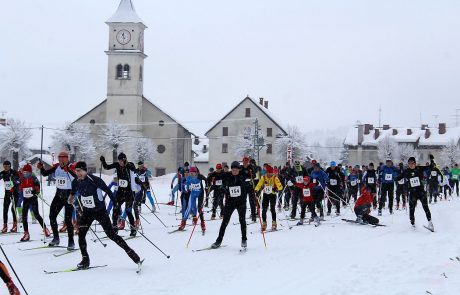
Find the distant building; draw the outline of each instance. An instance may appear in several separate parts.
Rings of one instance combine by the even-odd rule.
[[[287,133],[280,123],[268,109],[268,102],[261,97],[258,102],[247,96],[204,134],[209,140],[209,167],[214,167],[217,163],[221,163],[230,165],[232,161],[237,160],[242,161],[241,157],[235,154],[236,148],[246,134],[254,132],[256,118],[260,129],[260,134],[264,139],[264,146],[260,152],[260,164],[267,163],[274,165],[280,165],[285,163],[286,159],[277,160],[274,149],[275,140],[279,136],[286,136]]]
[[[383,160],[378,158],[378,145],[384,138],[389,137],[399,144],[408,144],[413,146],[417,150],[420,155],[417,162],[424,163],[429,161],[429,155],[432,154],[435,158],[439,160],[442,149],[452,141],[459,146],[460,138],[460,127],[450,127],[449,129],[445,123],[441,123],[436,127],[430,127],[427,125],[423,125],[419,128],[391,128],[389,124],[379,128],[375,127],[371,124],[361,124],[350,129],[344,141],[344,145],[348,150],[348,162],[353,165],[356,164],[363,165],[372,162],[377,163]]]
[[[154,141],[158,154],[155,160],[145,164],[152,169],[154,176],[159,176],[169,173],[175,172],[178,166],[182,166],[184,162],[192,160],[192,133],[170,115],[163,111],[143,95],[144,71],[144,59],[148,57],[144,52],[144,30],[147,28],[136,12],[131,0],[121,0],[116,12],[106,23],[109,27],[109,38],[107,54],[108,58],[107,97],[91,110],[77,119],[74,123],[91,125],[91,133],[97,134],[106,123],[116,122],[128,126],[130,133],[133,137],[148,137]],[[120,147],[117,152],[127,152],[129,160],[136,161],[134,157],[130,155],[126,148]],[[110,162],[113,154],[107,151],[106,157]],[[94,168],[99,166],[97,161],[89,164]]]

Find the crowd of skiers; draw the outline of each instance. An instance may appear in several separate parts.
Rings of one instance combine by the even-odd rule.
[[[376,167],[372,164],[360,166],[343,166],[333,161],[325,168],[314,160],[304,166],[299,161],[289,162],[283,167],[273,167],[269,164],[258,166],[255,160],[245,156],[241,161],[234,161],[230,166],[219,164],[205,176],[197,168],[186,163],[179,169],[171,184],[171,199],[168,205],[180,204],[182,216],[178,231],[184,230],[188,219],[195,225],[200,221],[202,232],[206,230],[203,208],[210,207],[211,220],[221,217],[222,221],[218,237],[212,247],[217,249],[221,244],[233,211],[238,212],[242,236],[242,247],[247,247],[247,233],[246,214],[249,201],[251,223],[256,223],[259,217],[262,232],[267,231],[267,213],[269,208],[271,215],[271,231],[277,230],[277,212],[283,209],[288,212],[290,220],[298,220],[297,225],[303,225],[308,211],[312,215],[307,221],[319,226],[325,215],[331,215],[333,207],[336,215],[353,200],[357,223],[379,224],[379,219],[370,215],[372,207],[380,216],[385,208],[391,214],[396,210],[405,209],[408,204],[411,225],[415,226],[414,212],[418,200],[422,203],[428,222],[427,229],[434,230],[428,203],[437,202],[442,196],[446,198],[456,192],[458,197],[460,170],[457,165],[440,169],[431,155],[430,162],[418,167],[413,156],[408,161],[395,166],[390,159]],[[10,161],[5,161],[0,176],[4,183],[5,193],[3,208],[3,234],[8,231],[8,213],[12,212],[13,224],[9,232],[17,232],[18,219],[22,220],[25,232],[20,241],[29,241],[28,220],[29,210],[42,227],[45,237],[53,235],[50,247],[58,246],[60,242],[59,234],[65,231],[68,235],[68,250],[75,250],[74,233],[78,234],[82,259],[77,268],[88,268],[90,264],[85,237],[93,221],[98,221],[109,238],[122,248],[135,263],[141,264],[140,258],[117,233],[128,224],[131,236],[136,236],[140,223],[141,204],[149,200],[153,213],[156,206],[150,185],[151,172],[139,161],[137,168],[122,152],[118,157],[118,161],[108,164],[103,156],[99,157],[104,170],[115,170],[115,176],[108,187],[101,178],[87,172],[86,162],[70,163],[67,152],[61,152],[58,156],[58,163],[46,170],[40,161],[37,166],[42,176],[54,176],[56,184],[56,193],[51,203],[49,216],[51,232],[47,228],[38,210],[41,185],[30,164],[23,165],[19,171],[12,170]],[[57,216],[64,208],[64,226],[58,229]],[[9,286],[14,286],[8,276],[1,276]],[[104,196],[109,196],[110,202],[106,205]],[[5,270],[0,263],[0,272]],[[108,216],[112,210],[112,219]],[[300,212],[300,219],[295,218]]]

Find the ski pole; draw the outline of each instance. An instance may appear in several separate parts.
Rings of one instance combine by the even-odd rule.
[[[28,295],[28,293],[19,277],[16,272],[10,261],[5,252],[2,246],[0,244],[0,250],[1,250],[9,265],[17,279],[20,284],[26,295]]]
[[[143,215],[139,213],[139,216],[145,221],[149,224],[151,224]]]
[[[91,225],[88,225],[89,230],[95,235],[98,241],[102,244],[104,248],[108,245],[106,243],[105,245],[96,233],[91,227]],[[77,195],[76,198],[80,207],[83,213],[83,207]],[[75,209],[76,211],[76,208]]]
[[[169,259],[170,257],[171,256],[166,254],[157,246],[148,238],[142,233],[138,231],[137,233],[138,233],[143,237],[152,245],[167,258]],[[125,220],[130,226],[131,228],[135,228],[134,227],[129,221],[126,217],[121,216],[121,218]]]
[[[205,203],[205,199],[206,199],[204,195],[203,195],[203,198],[202,205],[199,211],[197,222],[195,223],[188,241],[186,248],[188,248],[189,245],[195,230],[197,223],[198,225],[198,220],[202,220],[200,221],[203,222],[205,221],[200,219],[202,214],[203,214],[203,208]],[[191,196],[190,194],[189,204],[190,202],[189,206],[191,206]],[[204,191],[203,193],[204,194]]]
[[[150,184],[150,181],[149,183],[149,187],[150,191],[153,195],[154,201],[155,201],[154,206],[158,208],[159,211],[160,209],[158,199],[157,200],[156,195],[153,190]]]
[[[165,228],[169,228],[168,227],[158,216],[158,215],[153,212],[153,214],[160,222]]]
[[[292,227],[289,222],[287,218],[285,210],[284,209],[282,210],[285,218],[285,220],[287,224],[289,229],[292,229]],[[278,203],[280,201],[287,187],[286,185],[278,199]]]

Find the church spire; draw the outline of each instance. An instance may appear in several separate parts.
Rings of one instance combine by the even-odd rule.
[[[117,10],[106,22],[107,23],[139,23],[143,24],[143,23],[142,19],[138,16],[133,5],[132,0],[121,0]]]

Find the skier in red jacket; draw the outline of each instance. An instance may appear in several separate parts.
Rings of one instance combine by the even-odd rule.
[[[379,223],[379,219],[370,215],[372,205],[374,200],[373,196],[366,187],[362,187],[361,191],[361,195],[358,199],[354,207],[354,211],[357,216],[357,222],[362,223],[377,224]]]

